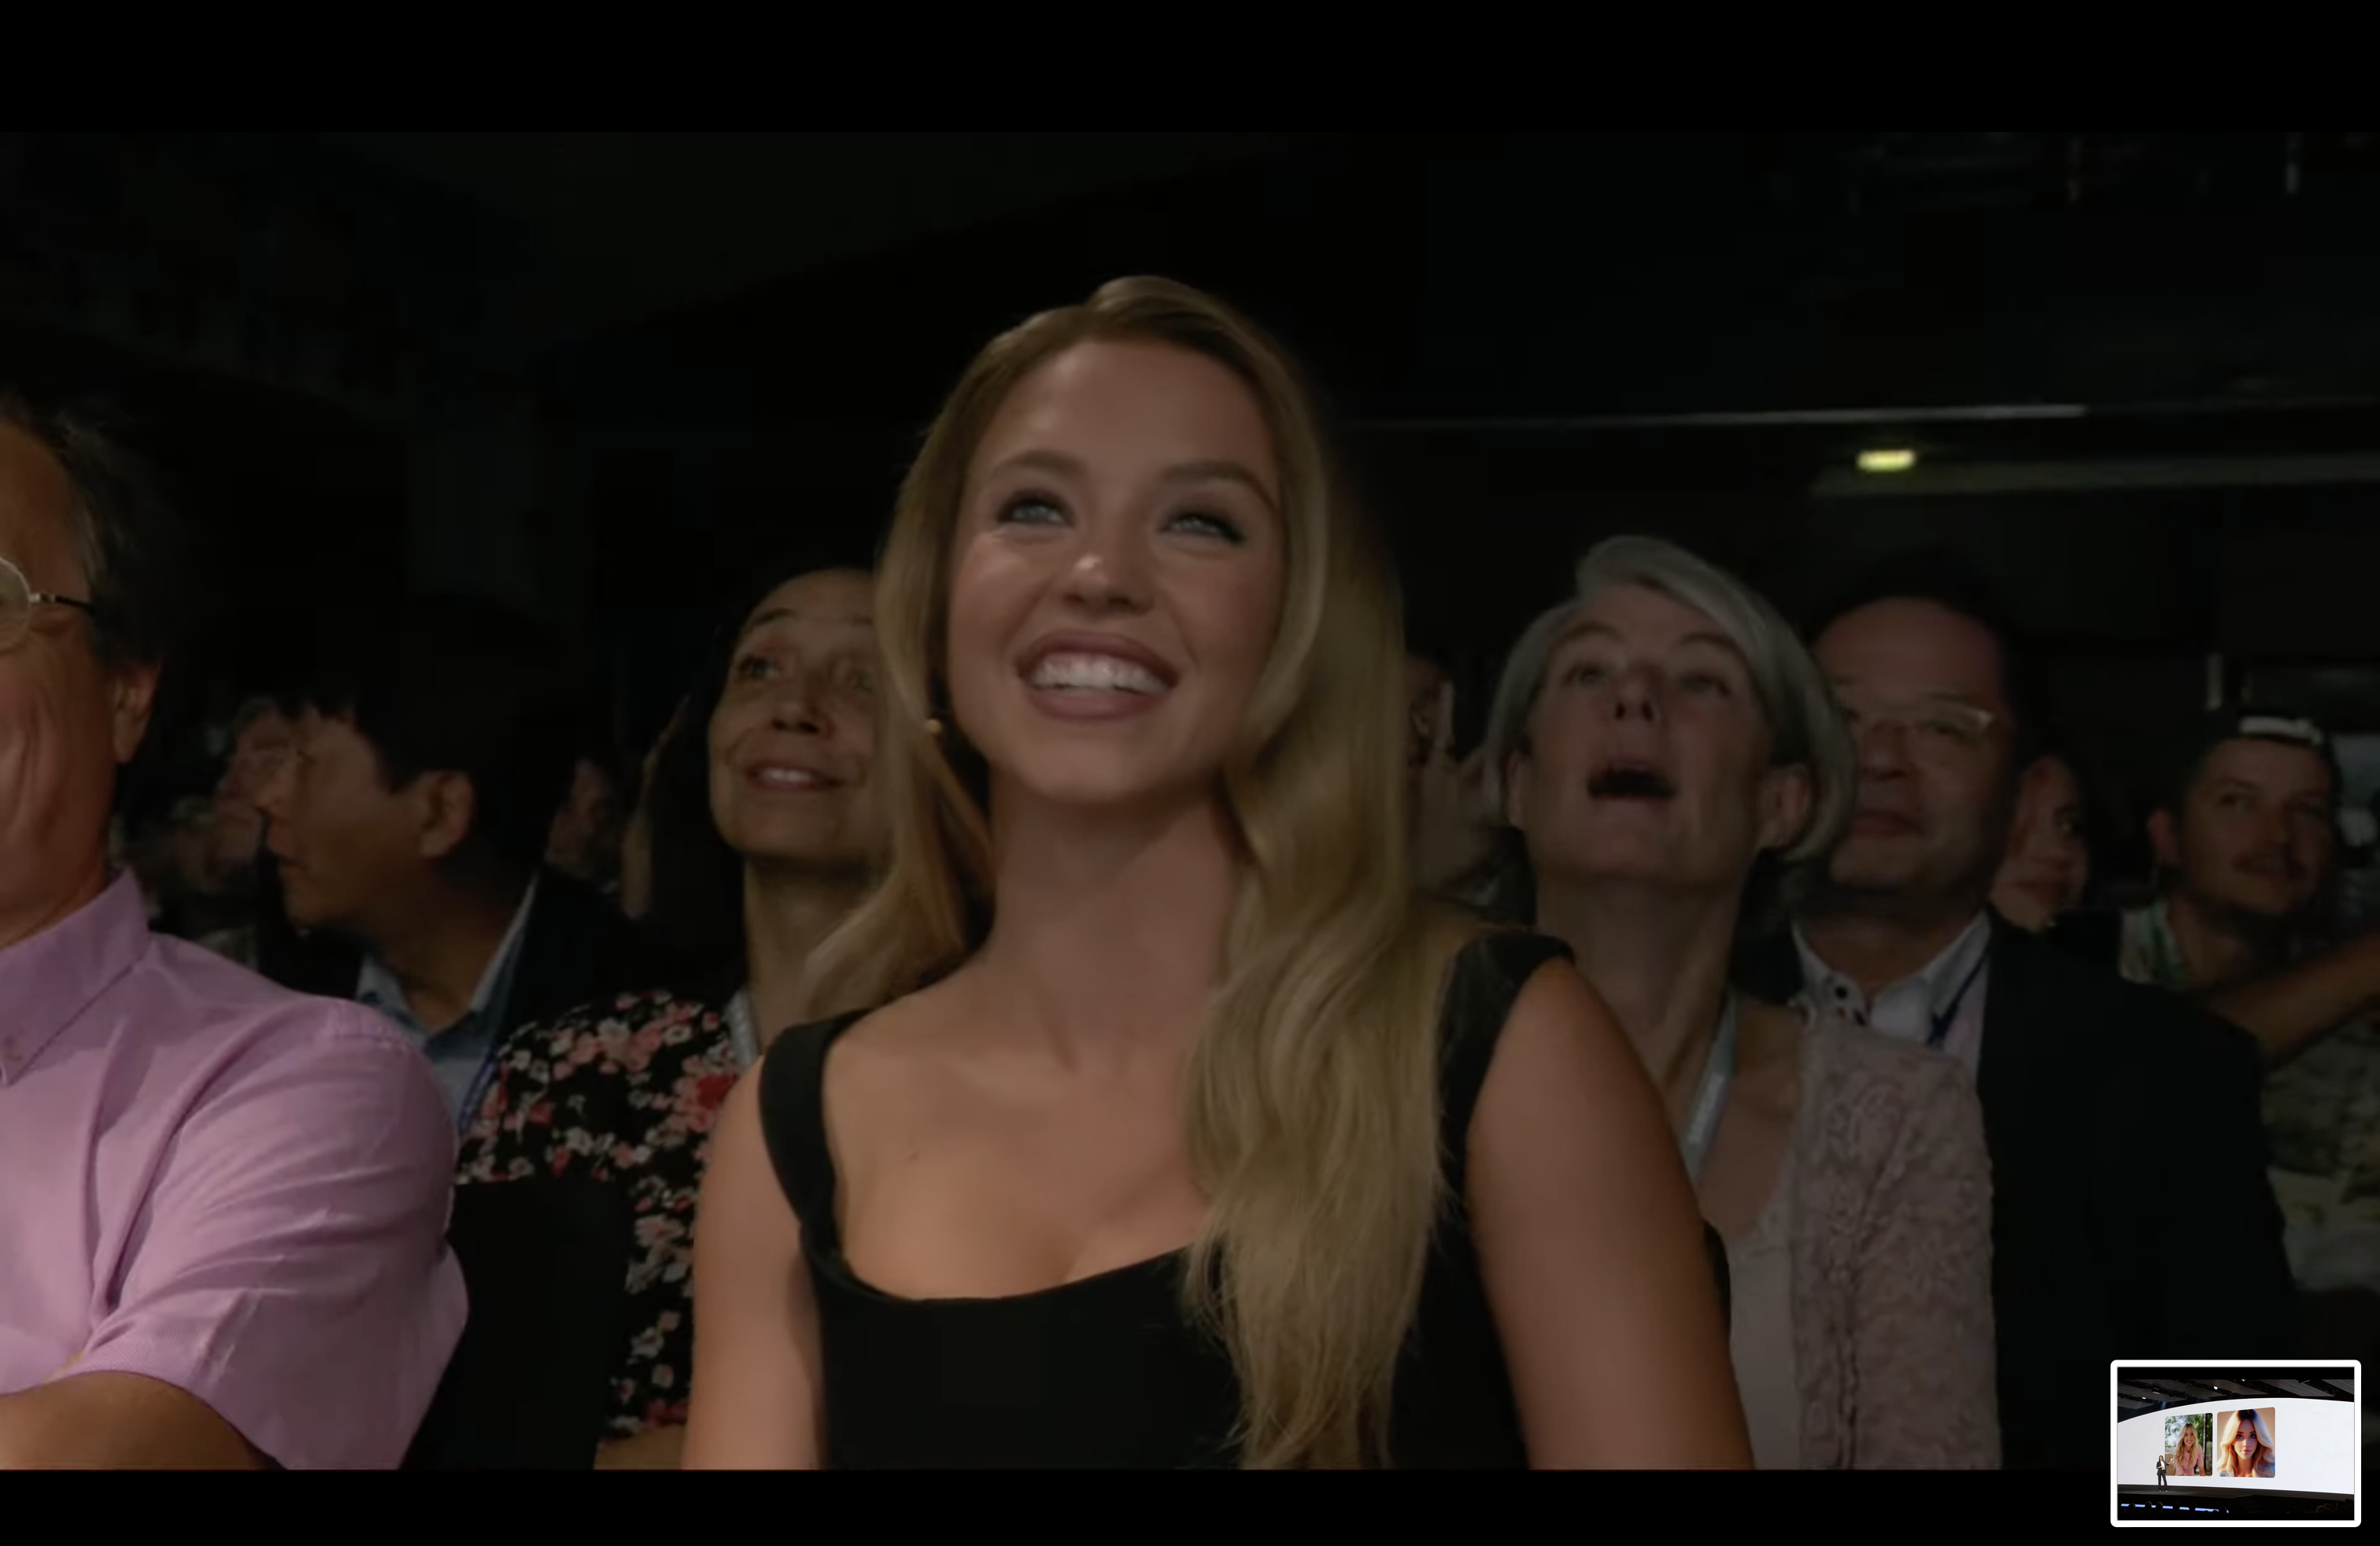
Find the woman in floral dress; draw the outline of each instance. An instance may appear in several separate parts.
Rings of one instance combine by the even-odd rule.
[[[799,988],[808,953],[864,896],[879,867],[885,838],[871,780],[875,737],[873,589],[868,574],[833,568],[800,573],[773,587],[722,639],[656,769],[652,792],[653,895],[649,923],[674,967],[667,985],[572,1013],[516,1037],[463,1150],[457,1178],[463,1185],[579,1176],[625,1187],[635,1228],[626,1288],[630,1325],[599,1468],[675,1468],[686,1418],[690,1359],[693,1216],[717,1110],[778,1030],[816,1016]]]

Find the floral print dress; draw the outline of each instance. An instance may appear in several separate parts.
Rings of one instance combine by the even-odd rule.
[[[634,1229],[626,1289],[631,1333],[617,1376],[608,1435],[618,1440],[686,1422],[692,1349],[692,1228],[713,1126],[742,1069],[729,1006],[654,992],[581,1009],[544,1026],[525,1028],[510,1038],[480,1114],[462,1142],[457,1184],[487,1184],[550,1177],[579,1177],[620,1185],[626,1189]]]

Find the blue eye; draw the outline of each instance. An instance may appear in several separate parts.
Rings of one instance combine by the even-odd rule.
[[[1196,511],[1176,516],[1172,524],[1178,526],[1187,524],[1204,535],[1217,538],[1236,544],[1245,541],[1244,534],[1235,524],[1220,517]]]
[[[1029,493],[1014,497],[1003,508],[1001,517],[1002,523],[1044,524],[1052,519],[1062,522],[1066,517],[1056,502],[1044,495]]]

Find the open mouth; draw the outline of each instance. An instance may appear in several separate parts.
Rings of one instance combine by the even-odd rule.
[[[1660,801],[1673,797],[1676,792],[1674,785],[1665,773],[1646,763],[1612,763],[1599,770],[1591,776],[1588,785],[1589,797],[1598,800]]]
[[[750,770],[747,777],[756,787],[775,792],[814,792],[837,787],[839,782],[812,770],[783,764],[761,764]]]
[[[1162,696],[1170,686],[1154,671],[1135,662],[1106,654],[1063,651],[1044,655],[1026,674],[1027,684],[1038,690],[1075,693],[1124,693],[1150,697]]]

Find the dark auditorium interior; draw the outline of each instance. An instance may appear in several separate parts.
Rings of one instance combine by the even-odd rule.
[[[212,788],[225,722],[249,692],[301,666],[312,621],[405,590],[467,590],[533,615],[586,664],[618,749],[654,743],[731,592],[791,546],[825,563],[868,563],[923,431],[985,338],[1123,274],[1162,274],[1227,298],[1273,329],[1318,379],[1395,545],[1411,639],[1452,672],[1461,747],[1479,745],[1499,669],[1524,624],[1569,594],[1572,564],[1600,537],[1664,536],[1742,577],[1798,620],[1855,570],[1895,553],[1949,547],[1992,581],[2049,662],[2052,703],[2104,777],[2097,891],[2129,906],[2156,868],[2144,830],[2173,737],[2212,708],[2284,703],[2329,727],[2340,770],[2341,928],[2380,925],[2380,132],[1748,133],[153,132],[0,132],[0,383],[47,402],[101,398],[123,413],[200,538],[189,587],[203,611],[128,797],[134,825]],[[2351,1399],[2352,1377],[2123,1374],[2116,1419],[2240,1394]],[[2380,1151],[2340,1158],[2380,1193]]]
[[[0,140],[0,335],[25,391],[105,394],[140,421],[213,543],[214,660],[270,653],[290,603],[412,580],[484,586],[536,609],[601,663],[625,736],[650,736],[704,595],[791,519],[867,548],[918,431],[979,336],[1121,272],[1165,272],[1267,316],[1337,398],[1398,536],[1415,632],[1480,678],[1582,542],[1623,528],[1689,541],[1787,599],[1804,602],[1829,569],[1924,534],[1968,551],[2018,596],[2112,762],[2226,680],[2367,718],[2341,734],[2378,732],[2380,527],[2359,517],[2380,480],[2372,451],[2380,298],[2367,280],[2380,140],[2364,134],[609,134],[13,135]],[[1918,464],[1900,475],[1862,472],[1862,454],[1909,450]],[[2380,790],[2380,741],[2363,741],[2350,781]]]

